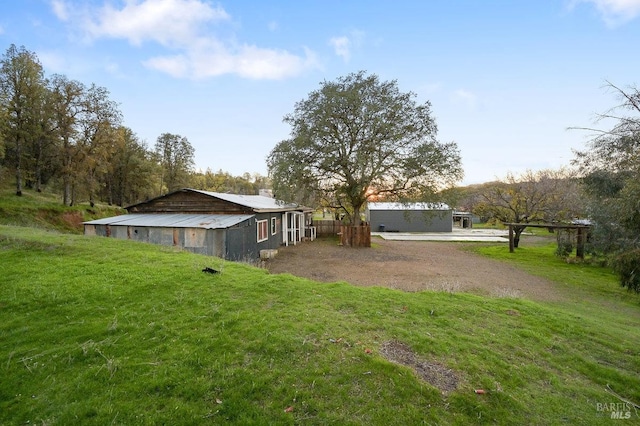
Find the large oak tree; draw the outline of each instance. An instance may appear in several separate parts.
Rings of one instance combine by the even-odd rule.
[[[28,147],[36,143],[39,136],[41,125],[41,111],[45,90],[44,71],[36,55],[22,47],[11,45],[0,60],[0,109],[5,110],[0,113],[0,118],[4,118],[4,124],[0,130],[4,130],[2,138],[5,142],[7,150],[15,168],[16,184],[16,195],[22,195],[23,183],[23,167]]]
[[[462,171],[459,151],[455,142],[441,143],[436,139],[437,129],[430,103],[418,104],[414,92],[401,93],[396,81],[382,81],[376,76],[361,71],[330,81],[321,82],[319,89],[311,92],[306,99],[296,103],[294,111],[284,117],[284,122],[291,126],[291,137],[278,143],[268,156],[268,167],[275,195],[280,198],[307,203],[311,202],[343,210],[352,224],[359,225],[362,208],[369,198],[404,199],[424,200],[438,190],[461,179]]]

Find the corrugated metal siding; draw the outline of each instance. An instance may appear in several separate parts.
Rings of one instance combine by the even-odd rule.
[[[439,211],[410,211],[388,210],[374,210],[369,212],[369,219],[372,231],[379,231],[383,224],[386,231],[407,232],[452,232],[453,223],[451,210]]]
[[[256,235],[254,215],[198,215],[176,214],[132,214],[97,220],[85,223],[85,235],[93,235],[123,239],[129,239],[140,242],[179,247],[191,252],[225,258],[233,260],[240,260],[250,257],[257,258],[256,241]],[[233,235],[240,239],[241,244],[231,247],[226,246],[233,238],[229,240],[227,232],[232,231]]]
[[[222,257],[225,257],[228,253],[226,246],[226,234],[228,229],[177,228],[161,228],[153,227],[145,228],[141,227],[135,228],[118,225],[113,226],[107,225],[85,225],[85,235],[108,236],[121,239],[130,239],[134,241],[160,245],[181,247],[188,251],[200,254]],[[232,252],[232,258],[243,258],[245,253],[234,255]],[[229,228],[232,229],[238,229],[242,233],[242,228]],[[250,231],[250,235],[254,234]]]
[[[94,220],[85,223],[85,225],[114,225],[138,227],[160,227],[183,228],[224,229],[238,224],[254,216],[252,215],[186,214],[174,213],[176,214],[147,213],[145,214],[130,214]]]
[[[300,209],[301,206],[291,203],[285,203],[270,197],[258,195],[246,195],[222,193],[194,190],[189,190],[191,191],[200,193],[232,203],[248,207],[255,210],[284,211],[290,211]]]
[[[227,229],[226,240],[226,248],[224,257],[230,260],[239,261],[255,259],[258,257],[256,230],[255,222],[254,226],[240,227],[236,227]]]

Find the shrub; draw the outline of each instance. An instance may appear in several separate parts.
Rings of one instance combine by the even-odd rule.
[[[614,258],[612,264],[613,268],[620,277],[622,287],[623,286],[640,294],[640,249],[635,249],[633,250],[627,251],[620,254]]]
[[[573,234],[567,230],[558,229],[556,236],[557,242],[557,248],[555,254],[560,257],[566,258],[566,257],[570,256],[574,248],[573,243]]]

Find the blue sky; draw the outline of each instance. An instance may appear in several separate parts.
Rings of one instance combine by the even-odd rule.
[[[607,80],[622,87],[640,83],[640,0],[414,0],[410,1],[318,0],[293,1],[123,0],[22,0],[0,2],[0,49],[4,52],[13,43],[36,53],[48,74],[59,73],[85,83],[106,87],[124,114],[124,123],[152,148],[160,133],[175,133],[187,137],[195,149],[197,168],[221,169],[237,176],[245,172],[267,174],[265,157],[279,141],[288,137],[290,128],[281,119],[322,82],[361,70],[376,74],[383,80],[397,80],[400,90],[416,92],[418,102],[431,101],[440,141],[456,141],[462,154],[465,177],[461,184],[479,183],[526,171],[567,166],[573,157],[572,149],[583,149],[588,133],[566,129],[573,126],[594,126],[595,115],[617,104],[614,94],[603,87]]]

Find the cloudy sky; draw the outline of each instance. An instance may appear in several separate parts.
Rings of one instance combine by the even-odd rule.
[[[383,80],[397,80],[400,90],[416,92],[418,101],[431,101],[441,141],[456,141],[461,151],[466,176],[462,184],[479,183],[525,171],[566,166],[573,158],[572,149],[582,149],[589,134],[567,128],[577,126],[594,126],[594,116],[617,104],[615,95],[603,87],[607,81],[623,87],[640,83],[640,0],[400,0],[396,1],[334,0],[245,0],[223,1],[197,0],[14,0],[0,2],[0,50],[4,53],[11,43],[35,52],[48,74],[60,73],[84,83],[106,87],[123,112],[126,125],[151,147],[162,132],[175,133],[187,137],[195,149],[198,169],[224,170],[238,176],[245,172],[267,174],[265,158],[276,143],[289,136],[289,128],[281,119],[322,82],[361,70],[376,74]]]

